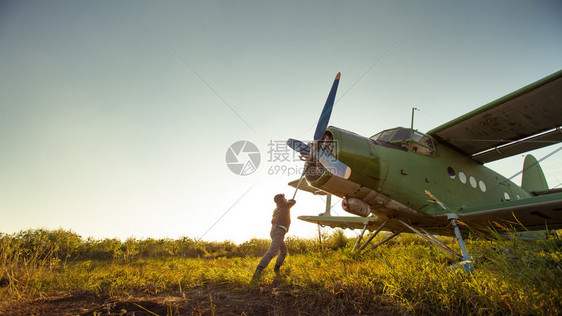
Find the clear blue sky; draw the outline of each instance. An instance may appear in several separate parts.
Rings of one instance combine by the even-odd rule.
[[[418,107],[415,127],[424,132],[562,68],[562,4],[558,1],[292,1],[286,2],[236,1],[158,2],[146,1],[2,1],[0,7],[0,232],[11,233],[30,228],[70,229],[85,237],[189,237],[240,242],[253,237],[267,238],[274,194],[282,192],[292,196],[293,190],[285,185],[297,176],[267,174],[273,167],[300,168],[301,163],[269,161],[268,144],[292,138],[309,140],[336,72],[343,73],[338,96],[346,95],[335,106],[330,124],[368,136],[384,129],[409,125],[411,107]],[[224,157],[229,146],[240,139],[256,143],[262,155],[258,171],[245,177],[233,174],[227,167]],[[300,192],[292,216],[322,213],[325,204],[320,198]],[[562,182],[562,152],[542,163],[551,187]],[[522,155],[490,165],[508,177],[522,167]],[[290,234],[309,237],[316,235],[316,226],[294,219]],[[557,148],[552,147],[536,152],[537,159]],[[338,204],[334,212],[345,215]]]

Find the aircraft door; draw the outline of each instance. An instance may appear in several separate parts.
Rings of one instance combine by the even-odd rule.
[[[369,169],[368,175],[373,178],[377,180],[377,188],[374,189],[380,190],[384,186],[384,182],[387,178],[389,170],[388,158],[388,154],[387,150],[383,146],[379,146],[372,142],[367,141],[370,155],[370,159],[375,162],[378,167],[377,169]]]

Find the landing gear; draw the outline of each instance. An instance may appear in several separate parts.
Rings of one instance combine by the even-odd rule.
[[[387,218],[381,225],[360,248],[359,251],[361,251],[365,248],[366,248],[369,243],[374,239],[386,224],[389,220]],[[359,244],[362,239],[365,232],[367,228],[370,223],[369,221],[366,221],[363,229],[361,233],[354,246],[353,250],[357,249],[356,248]]]
[[[458,215],[451,213],[446,215],[447,217],[453,227],[455,236],[456,236],[462,255],[459,254],[447,246],[430,233],[420,227],[419,230],[415,228],[401,220],[400,221],[404,226],[408,228],[419,236],[425,239],[442,250],[443,251],[453,255],[460,260],[459,264],[454,266],[461,266],[465,272],[469,273],[473,271],[472,260],[466,248],[461,234],[456,222],[458,219]]]
[[[378,234],[381,231],[388,221],[388,217],[370,237],[359,249],[359,252],[365,249],[368,245]],[[397,236],[405,230],[406,229],[401,229],[377,244],[371,247],[371,250],[373,250]],[[362,240],[364,234],[368,226],[371,222],[370,221],[366,221],[362,230],[362,231],[355,244],[353,249],[354,251]]]
[[[471,272],[473,271],[472,260],[465,246],[459,229],[456,223],[456,220],[458,220],[458,216],[455,214],[450,213],[447,216],[451,223],[454,229],[454,232],[461,250],[462,254],[462,261],[458,264],[463,267],[465,272]]]
[[[371,249],[372,250],[376,249],[376,248],[385,243],[389,241],[400,234],[401,233],[406,229],[402,229],[398,231],[393,233],[393,234],[377,244],[372,246]]]
[[[364,234],[370,222],[369,221],[365,221],[364,226],[358,238],[355,243],[353,248],[352,251],[354,251],[362,240]]]
[[[406,227],[416,234],[439,248],[443,251],[448,253],[458,258],[458,259],[462,259],[462,256],[457,253],[435,237],[431,234],[426,231],[422,228],[419,229],[423,231],[424,232],[422,232],[401,220],[399,221]]]
[[[453,227],[455,236],[459,245],[461,250],[461,254],[459,254],[443,243],[432,234],[420,227],[416,228],[401,220],[396,219],[405,227],[397,231],[382,241],[371,247],[371,249],[375,249],[398,235],[407,229],[421,237],[437,247],[441,250],[454,256],[460,260],[459,264],[454,266],[461,266],[464,270],[464,271],[469,273],[473,271],[472,260],[466,248],[461,234],[456,222],[459,219],[457,215],[452,213],[447,215],[447,217]],[[388,217],[359,249],[359,252],[365,249],[368,245],[378,234],[388,222]],[[353,248],[354,251],[360,243],[368,227],[372,222],[367,220]]]

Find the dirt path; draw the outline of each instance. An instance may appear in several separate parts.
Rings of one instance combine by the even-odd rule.
[[[99,296],[91,293],[60,294],[32,300],[6,301],[0,303],[0,315],[136,315],[232,315],[313,315],[326,314],[325,307],[307,305],[302,299],[296,300],[287,295],[277,295],[261,288],[251,292],[243,292],[232,290],[223,290],[209,292],[201,290],[192,290],[188,293],[172,295],[163,295],[116,297]],[[345,314],[386,315],[398,315],[399,313],[391,308],[378,307],[373,310],[358,311],[355,307],[351,307]]]
[[[184,296],[170,296],[166,295],[119,297],[107,297],[86,293],[75,293],[54,295],[40,299],[5,302],[0,307],[0,315],[214,315],[240,315],[244,313],[248,315],[268,315],[267,306],[256,306],[255,302],[247,302],[247,298],[243,300],[235,297],[228,297],[219,294],[214,296],[202,293],[191,293]]]

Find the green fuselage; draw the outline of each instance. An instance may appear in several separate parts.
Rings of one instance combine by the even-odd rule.
[[[352,172],[348,180],[334,176],[317,165],[308,166],[306,176],[310,185],[343,198],[358,198],[370,204],[373,215],[385,217],[406,217],[427,227],[440,226],[447,222],[445,213],[468,214],[475,207],[529,198],[531,195],[506,178],[477,162],[445,146],[441,145],[425,135],[420,135],[417,142],[414,137],[406,137],[393,141],[376,140],[360,136],[354,133],[333,127],[326,131],[331,144],[330,150],[335,157],[350,167]],[[395,129],[405,133],[414,135],[414,131],[407,129]],[[321,146],[327,139],[323,139],[314,145]]]

